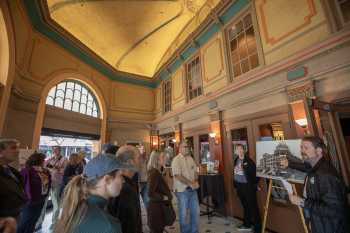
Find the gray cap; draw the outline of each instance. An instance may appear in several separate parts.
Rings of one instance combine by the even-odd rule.
[[[87,163],[84,169],[83,174],[87,179],[88,180],[93,180],[104,176],[114,171],[122,169],[131,170],[135,170],[137,169],[133,166],[129,164],[124,163],[120,160],[114,155],[110,154],[99,154]]]

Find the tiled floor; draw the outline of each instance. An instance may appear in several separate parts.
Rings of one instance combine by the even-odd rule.
[[[212,217],[210,222],[208,222],[208,220],[207,216],[201,216],[200,221],[200,227],[199,232],[202,233],[237,233],[236,226],[240,224],[239,220],[233,219],[227,219],[220,217]],[[45,218],[43,225],[43,229],[41,231],[35,232],[38,233],[51,233],[51,230],[49,228],[51,224],[51,213],[48,213]],[[178,233],[180,232],[179,227],[179,222],[176,220],[175,224],[171,227],[167,227],[166,230],[169,233]]]
[[[237,220],[227,220],[224,218],[219,217],[215,217],[211,218],[211,220],[209,224],[206,216],[202,216],[200,219],[199,230],[200,233],[237,233],[236,226],[240,224],[241,223]],[[180,232],[179,228],[179,224],[177,220],[172,228],[171,227],[166,229],[168,233],[178,233]]]

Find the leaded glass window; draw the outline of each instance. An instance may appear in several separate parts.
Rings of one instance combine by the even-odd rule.
[[[96,98],[92,92],[83,84],[77,81],[66,80],[60,83],[53,87],[49,92],[46,100],[46,104],[71,111],[76,112],[98,118],[100,115],[100,110]]]

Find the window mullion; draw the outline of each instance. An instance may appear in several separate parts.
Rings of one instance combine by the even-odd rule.
[[[73,111],[74,100],[75,92],[75,88],[76,84],[74,81],[73,90],[72,103],[71,107],[71,111]]]
[[[54,98],[53,105],[54,107],[56,104],[57,90],[58,88],[57,89],[58,85],[58,84],[54,87],[56,87],[55,90]]]
[[[65,82],[64,94],[63,103],[63,107],[65,110],[65,103],[66,97],[67,83],[69,82]]]
[[[82,91],[83,87],[84,86],[80,85],[80,94],[79,107],[79,112],[81,112],[81,105]]]

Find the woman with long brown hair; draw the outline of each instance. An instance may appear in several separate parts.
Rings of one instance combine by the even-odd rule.
[[[120,170],[123,169],[133,169],[128,165],[123,164],[114,156],[106,154],[101,154],[88,162],[84,170],[83,174],[75,177],[70,181],[66,187],[64,192],[62,214],[53,232],[58,233],[121,233],[121,229],[119,220],[111,216],[104,210],[107,204],[109,198],[118,196],[123,184],[123,179]]]
[[[166,221],[164,217],[163,206],[165,202],[171,202],[172,198],[172,194],[166,182],[161,173],[161,168],[164,166],[165,162],[164,158],[164,154],[157,151],[153,151],[150,156],[147,166],[148,172],[148,183],[149,189],[148,193],[149,197],[149,204],[147,209],[148,217],[148,224],[150,229],[152,233],[162,233],[166,225]]]

